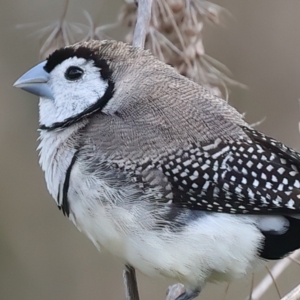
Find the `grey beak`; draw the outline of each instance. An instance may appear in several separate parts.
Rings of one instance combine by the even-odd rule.
[[[13,86],[19,88],[20,88],[28,92],[38,96],[41,97],[54,100],[54,99],[50,86],[48,85],[48,81],[50,77],[49,73],[47,73],[44,69],[46,62],[47,61],[43,61],[28,71],[23,75],[15,82]]]

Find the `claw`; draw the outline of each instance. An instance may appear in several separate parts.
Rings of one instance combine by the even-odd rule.
[[[192,300],[197,297],[200,293],[200,290],[198,289],[188,292],[183,284],[178,283],[174,285],[168,287],[166,300]]]
[[[166,300],[174,300],[176,299],[183,294],[186,293],[186,290],[183,284],[179,283],[173,285],[168,287]]]

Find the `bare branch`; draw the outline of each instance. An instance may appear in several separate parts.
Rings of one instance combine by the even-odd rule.
[[[150,23],[151,15],[152,0],[138,0],[138,5],[137,20],[134,32],[133,41],[133,46],[136,47],[144,48],[144,47],[146,36],[148,32]]]
[[[129,265],[126,265],[124,270],[123,273],[123,277],[126,293],[126,300],[139,300],[139,296],[137,284],[135,269]]]
[[[300,284],[289,293],[284,297],[280,300],[299,300],[300,298]]]
[[[151,16],[152,0],[138,0],[138,5],[137,20],[134,32],[133,41],[133,46],[136,47],[144,48],[146,38],[149,28]],[[131,265],[126,265],[123,273],[124,283],[126,291],[126,300],[139,300],[139,296],[137,283],[135,270]]]

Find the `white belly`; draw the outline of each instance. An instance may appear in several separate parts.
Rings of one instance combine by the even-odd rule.
[[[69,195],[71,218],[79,229],[89,237],[98,248],[102,247],[125,262],[130,264],[143,273],[150,276],[162,276],[174,279],[188,285],[201,286],[207,279],[214,280],[229,280],[244,276],[259,261],[257,254],[262,235],[255,225],[252,217],[215,213],[211,213],[205,217],[197,219],[181,230],[174,232],[167,229],[151,230],[152,214],[140,205],[131,206],[126,208],[110,204],[103,205],[98,196],[104,194],[104,187],[98,182],[84,182],[78,172],[78,167],[72,171],[72,187],[81,186],[80,190],[70,190]],[[98,186],[97,190],[90,186]],[[78,181],[76,186],[76,177]]]

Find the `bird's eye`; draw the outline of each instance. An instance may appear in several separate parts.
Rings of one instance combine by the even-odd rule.
[[[65,73],[65,78],[68,80],[77,80],[81,78],[84,72],[81,68],[74,66],[70,66],[72,67],[69,67]]]

